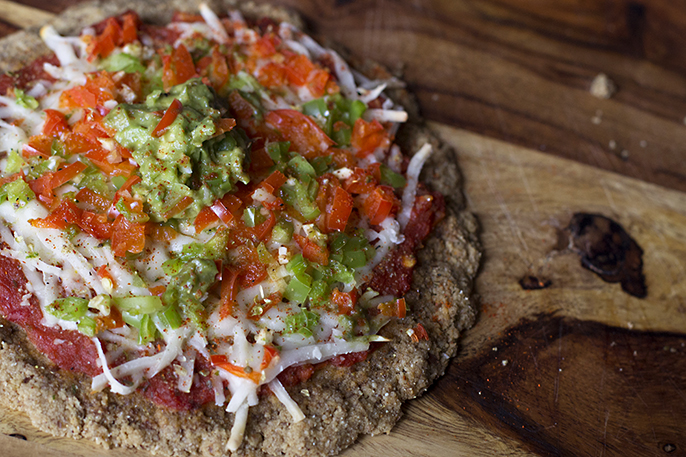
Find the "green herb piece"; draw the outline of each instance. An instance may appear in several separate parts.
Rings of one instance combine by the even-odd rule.
[[[292,223],[288,221],[284,220],[279,220],[275,225],[272,231],[272,240],[278,243],[282,244],[286,244],[290,242],[294,231],[294,227]]]
[[[64,297],[56,300],[46,307],[46,311],[53,316],[68,321],[78,321],[83,317],[84,317],[88,309],[89,300],[77,297]]]
[[[285,322],[286,327],[284,333],[289,334],[298,333],[306,337],[310,337],[313,336],[313,329],[319,322],[319,314],[309,311],[303,307],[299,313],[286,317]]]
[[[22,107],[27,109],[34,110],[39,107],[38,101],[32,96],[26,94],[24,90],[14,88],[15,97],[18,105]]]
[[[401,175],[395,172],[385,165],[381,163],[380,169],[381,179],[381,183],[389,185],[395,188],[404,188],[406,184],[406,179]]]

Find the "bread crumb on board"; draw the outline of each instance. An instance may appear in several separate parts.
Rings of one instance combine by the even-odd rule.
[[[591,84],[590,89],[590,93],[594,96],[598,98],[604,99],[608,99],[612,97],[617,90],[616,84],[604,73],[599,73],[594,79]]]

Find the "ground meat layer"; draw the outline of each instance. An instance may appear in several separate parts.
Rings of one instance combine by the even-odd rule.
[[[435,151],[422,174],[422,181],[446,196],[448,214],[432,234],[419,254],[412,289],[406,297],[410,311],[407,318],[390,323],[381,332],[392,342],[384,344],[364,361],[347,368],[327,366],[316,370],[312,379],[287,389],[307,418],[294,425],[290,414],[272,395],[264,395],[257,406],[251,408],[243,445],[234,455],[249,456],[273,455],[302,456],[331,455],[352,444],[359,435],[388,432],[401,415],[401,403],[420,394],[445,370],[450,359],[456,353],[458,335],[473,324],[476,311],[471,295],[480,256],[476,220],[465,209],[454,151],[442,144],[423,126],[411,124],[403,128],[398,139],[405,151],[415,151],[426,141],[433,143]],[[172,412],[156,406],[139,395],[122,396],[105,392],[91,393],[89,379],[53,368],[51,363],[33,349],[22,330],[0,319],[0,401],[4,406],[25,412],[39,429],[55,435],[93,440],[107,447],[132,447],[172,456],[218,456],[228,454],[225,447],[233,421],[233,415],[213,406],[190,412]],[[61,33],[74,33],[82,26],[129,8],[138,10],[144,20],[167,21],[174,9],[194,10],[194,3],[180,0],[143,2],[115,0],[81,6],[66,13],[55,25]],[[47,51],[35,34],[21,32],[0,42],[0,71],[16,70]],[[242,3],[240,7],[248,15],[263,15],[300,22],[284,10]],[[406,332],[419,323],[425,327],[430,339],[413,342]],[[404,93],[397,93],[407,108],[411,103]],[[216,11],[222,11],[218,3],[213,5]],[[223,10],[232,3],[223,2]]]

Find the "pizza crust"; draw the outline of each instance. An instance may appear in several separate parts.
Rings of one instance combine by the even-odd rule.
[[[421,180],[446,196],[447,215],[434,231],[419,254],[412,289],[406,297],[409,310],[407,318],[389,323],[380,333],[393,340],[371,354],[368,359],[349,368],[339,368],[329,365],[317,370],[311,379],[288,390],[307,418],[294,425],[291,415],[273,395],[263,395],[258,405],[250,408],[243,444],[233,455],[248,456],[276,455],[297,456],[329,455],[339,452],[352,444],[360,434],[388,433],[401,415],[401,403],[420,395],[443,372],[456,352],[458,336],[475,322],[476,311],[471,285],[479,265],[480,247],[477,237],[478,226],[474,217],[464,210],[460,176],[454,151],[439,141],[436,136],[414,119],[400,131],[398,142],[404,151],[416,151],[425,141],[434,144],[434,154],[424,167]],[[0,319],[0,402],[7,407],[25,412],[37,428],[54,435],[93,440],[106,447],[138,448],[165,455],[182,456],[216,456],[230,454],[224,450],[235,416],[214,405],[192,412],[171,412],[155,405],[138,394],[123,396],[106,392],[92,393],[87,377],[55,369],[45,357],[36,353],[21,328]],[[81,5],[64,13],[54,24],[61,33],[75,33],[83,26],[130,8],[137,10],[143,19],[157,22],[169,20],[173,9],[195,10],[195,3],[179,0],[142,2],[118,0]],[[33,32],[18,33],[0,41],[0,71],[17,70],[48,51]],[[302,24],[294,14],[279,8],[241,3],[240,8],[246,16],[265,15]],[[430,335],[430,341],[413,342],[405,331],[421,323]],[[223,2],[211,5],[217,11],[222,11],[236,3]],[[404,93],[396,93],[404,105],[411,103]],[[5,275],[23,276],[18,266],[16,272],[6,271]]]

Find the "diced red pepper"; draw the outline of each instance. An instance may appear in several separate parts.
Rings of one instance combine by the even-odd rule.
[[[57,136],[62,133],[68,131],[69,129],[65,115],[59,111],[51,109],[45,109],[46,117],[45,122],[42,129],[42,134],[48,136],[53,137]]]
[[[327,247],[319,245],[312,240],[304,236],[298,234],[294,234],[293,237],[297,244],[302,250],[303,257],[308,260],[324,265],[328,265],[329,261],[329,252]]]
[[[183,110],[183,105],[178,99],[174,99],[151,134],[151,136],[157,138],[163,135],[169,127]]]
[[[177,202],[170,210],[166,212],[162,215],[165,220],[168,220],[176,215],[181,213],[193,203],[193,199],[189,196],[185,196]]]
[[[259,384],[262,376],[262,372],[254,371],[246,372],[244,367],[237,366],[229,362],[226,356],[222,355],[212,355],[211,360],[213,365],[222,369],[223,369],[232,374],[252,381],[256,384]]]
[[[389,190],[384,186],[377,186],[372,193],[368,195],[364,202],[363,207],[364,214],[368,217],[372,225],[377,225],[379,224],[390,215],[394,207],[397,206],[397,199],[391,190]]]

